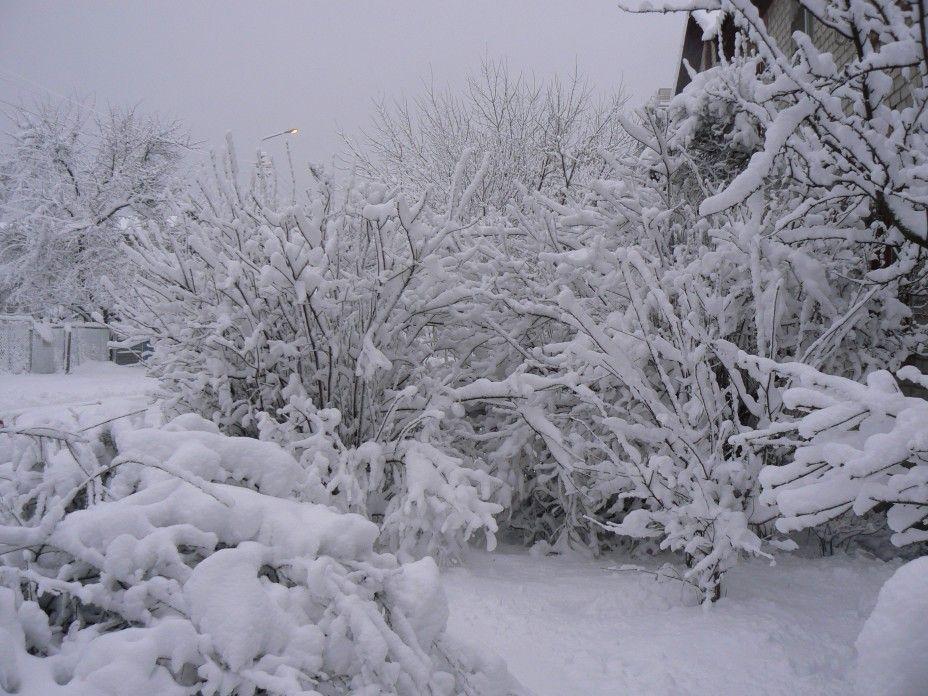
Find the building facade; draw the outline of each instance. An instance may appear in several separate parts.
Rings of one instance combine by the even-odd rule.
[[[829,27],[819,21],[796,0],[756,0],[754,1],[771,37],[788,56],[797,50],[792,36],[795,31],[804,31],[819,49],[831,53],[839,69],[854,57],[854,45]],[[679,94],[691,80],[684,61],[698,72],[714,67],[718,62],[720,42],[725,56],[733,56],[737,29],[730,17],[710,16],[715,13],[693,12],[688,16],[675,89]],[[894,75],[893,88],[888,98],[891,107],[903,105],[909,96],[909,85],[901,73]]]

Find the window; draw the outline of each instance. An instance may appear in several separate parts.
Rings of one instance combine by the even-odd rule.
[[[801,31],[812,39],[814,24],[814,15],[805,7],[799,2],[795,2],[794,10],[791,25],[791,34],[796,31]]]
[[[812,38],[814,16],[807,8],[803,7],[801,8],[802,20],[802,31]]]

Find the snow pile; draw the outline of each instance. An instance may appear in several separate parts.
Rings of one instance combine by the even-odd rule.
[[[876,606],[864,626],[856,642],[858,655],[856,673],[858,692],[870,696],[917,696],[924,693],[928,684],[928,625],[928,557],[921,557],[904,565],[888,580],[880,591]]]
[[[517,693],[503,666],[444,639],[447,606],[433,559],[402,565],[391,555],[374,552],[378,527],[362,517],[296,499],[293,487],[300,479],[298,462],[273,443],[223,436],[200,417],[184,416],[159,429],[135,429],[123,422],[106,431],[110,446],[95,450],[94,444],[59,429],[20,428],[8,436],[0,476],[22,482],[0,513],[0,686],[24,694],[111,694],[115,693],[202,694],[499,694]]]

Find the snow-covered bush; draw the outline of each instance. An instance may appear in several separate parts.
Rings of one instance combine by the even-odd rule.
[[[383,535],[389,547],[395,549],[401,559],[414,557],[424,552],[443,560],[458,553],[474,533],[480,531],[485,537],[488,550],[495,549],[497,526],[494,516],[503,511],[503,506],[496,502],[504,486],[499,480],[482,470],[463,466],[463,462],[426,442],[409,440],[402,443],[398,456],[404,465],[394,470],[400,493],[387,502],[383,523]]]
[[[742,354],[735,359],[758,380],[786,380],[788,385],[782,395],[786,415],[765,427],[737,436],[733,440],[760,446],[788,449],[792,456],[788,462],[766,467],[760,476],[767,495],[776,502],[781,516],[775,524],[783,533],[811,527],[839,518],[850,510],[860,516],[878,507],[885,508],[892,541],[897,546],[928,541],[928,400],[905,395],[889,371],[873,371],[864,383],[822,373],[804,364],[774,362]],[[928,388],[928,378],[910,365],[897,371],[897,378]]]
[[[719,10],[731,18],[741,34],[735,56],[718,54],[722,62],[743,57],[746,90],[736,94],[742,111],[759,121],[765,139],[763,149],[725,190],[705,200],[700,210],[707,215],[744,201],[785,157],[792,164],[791,177],[807,191],[803,205],[783,217],[782,224],[804,219],[810,222],[822,210],[841,210],[853,218],[872,220],[870,241],[893,248],[903,266],[914,263],[914,256],[904,245],[928,248],[926,181],[922,171],[924,154],[928,149],[928,117],[925,106],[928,95],[928,39],[923,26],[923,10],[919,4],[894,0],[877,5],[861,0],[822,3],[815,0],[799,0],[799,8],[812,19],[816,37],[799,30],[792,33],[792,46],[779,46],[762,20],[757,6],[746,0],[711,0],[707,2],[642,3],[641,11]]]
[[[718,597],[721,575],[741,553],[758,553],[778,512],[775,497],[758,498],[760,468],[782,462],[783,451],[755,450],[736,438],[784,418],[783,380],[746,369],[737,352],[857,380],[876,369],[896,369],[919,340],[908,304],[924,283],[907,219],[924,207],[920,166],[899,149],[900,123],[910,125],[918,146],[924,115],[866,100],[863,85],[885,66],[853,63],[861,72],[836,78],[826,56],[806,46],[788,68],[769,46],[755,54],[740,40],[738,55],[697,77],[668,110],[649,108],[621,125],[636,143],[636,152],[603,153],[600,179],[591,174],[569,194],[534,186],[513,186],[494,212],[483,184],[507,173],[474,151],[413,175],[398,168],[383,176],[423,193],[438,174],[447,197],[409,199],[381,183],[375,166],[364,183],[339,187],[319,173],[307,202],[279,194],[274,174],[262,157],[251,184],[243,185],[232,155],[216,166],[217,177],[177,221],[184,231],[173,246],[142,232],[133,258],[142,270],[139,294],[125,311],[139,336],[155,337],[154,369],[179,408],[195,410],[230,432],[255,433],[285,446],[303,467],[305,497],[384,520],[384,537],[396,551],[455,549],[474,531],[492,542],[499,519],[531,541],[600,549],[619,535],[650,538],[680,553],[689,568],[687,578],[708,598]],[[905,195],[860,178],[871,162],[867,142],[889,154],[873,171]],[[839,179],[841,148],[848,147],[849,181]],[[749,23],[753,5],[725,0]],[[827,14],[839,26],[850,10]]]
[[[280,194],[272,165],[261,156],[250,182],[243,182],[230,141],[227,156],[215,162],[213,178],[177,217],[172,235],[141,228],[129,253],[138,273],[137,291],[120,305],[126,321],[119,329],[133,340],[150,339],[154,347],[150,369],[160,380],[168,409],[198,412],[228,432],[255,435],[282,445],[296,457],[305,472],[305,498],[369,516],[389,513],[388,529],[416,528],[427,540],[425,547],[453,557],[473,531],[481,531],[491,547],[496,526],[491,516],[509,501],[506,486],[475,468],[480,462],[458,450],[452,432],[456,416],[437,402],[455,358],[475,337],[463,317],[472,290],[457,278],[467,255],[467,224],[460,216],[480,180],[465,182],[460,171],[443,214],[372,183],[337,185],[320,172],[304,201]],[[424,458],[406,454],[423,452],[427,442],[440,447],[441,492],[415,474]],[[408,552],[413,539],[388,533],[383,537]]]
[[[11,497],[0,513],[0,683],[5,691],[27,694],[54,693],[265,694],[511,694],[517,689],[501,665],[459,648],[443,638],[447,609],[435,563],[429,558],[401,566],[392,555],[374,552],[377,526],[359,516],[300,501],[291,493],[299,481],[300,465],[274,443],[221,435],[214,424],[188,414],[159,429],[136,429],[122,422],[106,430],[113,447],[111,458],[79,457],[68,462],[68,446],[82,438],[50,427],[41,433],[21,427],[3,439],[40,439],[48,456],[22,468],[31,451],[7,443],[0,466],[4,481],[14,478],[36,492],[25,505]],[[65,481],[75,467],[93,466],[74,484]]]
[[[603,527],[625,535],[657,537],[665,547],[679,550],[691,567],[691,577],[709,597],[717,593],[719,574],[743,551],[760,551],[758,536],[778,512],[757,499],[756,477],[764,461],[750,450],[731,447],[727,438],[773,419],[782,407],[777,383],[750,379],[720,346],[726,341],[759,356],[801,360],[855,377],[874,367],[897,362],[911,341],[904,325],[910,313],[897,299],[898,283],[862,288],[857,280],[869,270],[867,260],[850,246],[793,236],[775,223],[800,193],[783,185],[758,192],[747,202],[705,218],[696,210],[713,186],[729,178],[699,154],[700,120],[706,116],[706,101],[692,98],[667,113],[651,109],[626,127],[642,149],[636,156],[610,160],[609,178],[590,184],[588,199],[568,205],[540,196],[520,204],[519,224],[497,233],[505,253],[485,264],[494,279],[476,290],[483,307],[474,317],[488,352],[471,354],[468,372],[493,378],[455,389],[452,396],[466,407],[493,472],[516,491],[508,522],[531,540],[580,544],[597,550],[604,541]],[[721,132],[748,146],[744,124]]]
[[[891,1],[878,7],[865,2],[822,3],[799,1],[796,9],[811,18],[815,37],[794,31],[791,46],[778,46],[751,2],[721,0],[713,3],[649,3],[642,11],[683,10],[717,11],[730,17],[739,33],[734,42],[714,41],[720,66],[691,77],[691,85],[670,105],[670,135],[649,148],[672,153],[653,174],[685,189],[701,216],[710,223],[710,242],[702,260],[704,267],[721,253],[750,272],[729,288],[727,302],[742,304],[742,311],[731,312],[742,328],[718,337],[759,358],[803,365],[834,377],[859,380],[876,370],[896,370],[926,336],[913,322],[913,311],[924,305],[925,279],[922,249],[928,244],[925,226],[928,188],[920,166],[926,147],[926,41],[918,6]],[[852,509],[857,494],[841,484],[838,464],[831,461],[824,470],[810,464],[807,470],[770,468],[765,475],[782,493],[764,495],[762,503],[787,515],[780,528],[810,528],[826,550],[861,533],[879,533],[877,511],[857,517]],[[786,419],[782,391],[790,379],[765,368],[741,375],[743,420],[761,429]],[[818,476],[817,493],[844,501],[825,513],[806,498]],[[780,463],[788,450],[769,446],[758,451],[768,464]],[[716,163],[739,164],[739,171],[714,171]],[[750,220],[751,225],[730,225],[725,218]],[[792,475],[800,476],[791,494],[786,483]],[[796,458],[816,455],[802,446]],[[781,508],[796,503],[795,514]]]
[[[737,421],[738,396],[732,380],[724,381],[724,366],[711,355],[712,311],[699,305],[701,287],[664,269],[657,258],[633,247],[607,248],[603,237],[593,249],[549,254],[563,279],[582,269],[597,291],[578,296],[565,287],[553,301],[519,306],[515,309],[547,316],[571,329],[572,338],[537,349],[522,370],[499,382],[478,383],[456,390],[455,397],[505,404],[515,417],[499,430],[504,457],[530,445],[535,448],[534,483],[559,505],[557,537],[567,541],[572,538],[597,549],[601,529],[636,538],[656,538],[662,547],[682,553],[689,568],[687,578],[708,598],[718,597],[721,576],[739,552],[760,553],[760,540],[749,528],[758,462],[750,453],[741,454],[728,447],[727,437],[742,428]],[[604,305],[603,296],[627,298],[627,302]]]
[[[697,100],[728,103],[743,132],[753,131],[764,143],[737,176],[719,188],[707,191],[698,210],[707,217],[742,204],[757,192],[779,187],[792,198],[789,205],[779,206],[770,220],[776,236],[790,245],[811,248],[819,259],[866,261],[852,265],[854,273],[843,275],[857,285],[844,296],[862,300],[873,294],[888,293],[911,307],[924,306],[926,292],[923,253],[928,246],[928,182],[924,175],[924,157],[928,147],[928,41],[923,25],[923,10],[918,3],[892,1],[875,5],[864,0],[822,3],[817,0],[799,0],[794,11],[809,19],[812,35],[794,30],[788,45],[780,46],[762,20],[758,6],[746,0],[716,0],[697,2],[640,3],[640,12],[704,10],[730,18],[737,32],[734,43],[716,40],[709,45],[718,52],[719,67],[693,76],[690,88],[673,102],[678,105]],[[859,378],[873,369],[898,367],[898,357],[855,374],[817,364],[828,372]],[[822,335],[823,342],[835,336],[834,331]]]
[[[923,693],[928,682],[928,662],[924,658],[928,648],[928,557],[922,557],[911,561],[899,568],[880,590],[876,605],[856,640],[857,660],[855,675],[858,694],[870,696],[916,696]]]

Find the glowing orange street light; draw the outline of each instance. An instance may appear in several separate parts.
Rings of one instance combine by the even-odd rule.
[[[299,128],[292,128],[287,130],[262,138],[262,142],[270,139],[284,135],[290,134],[291,135],[295,135],[299,133]]]

